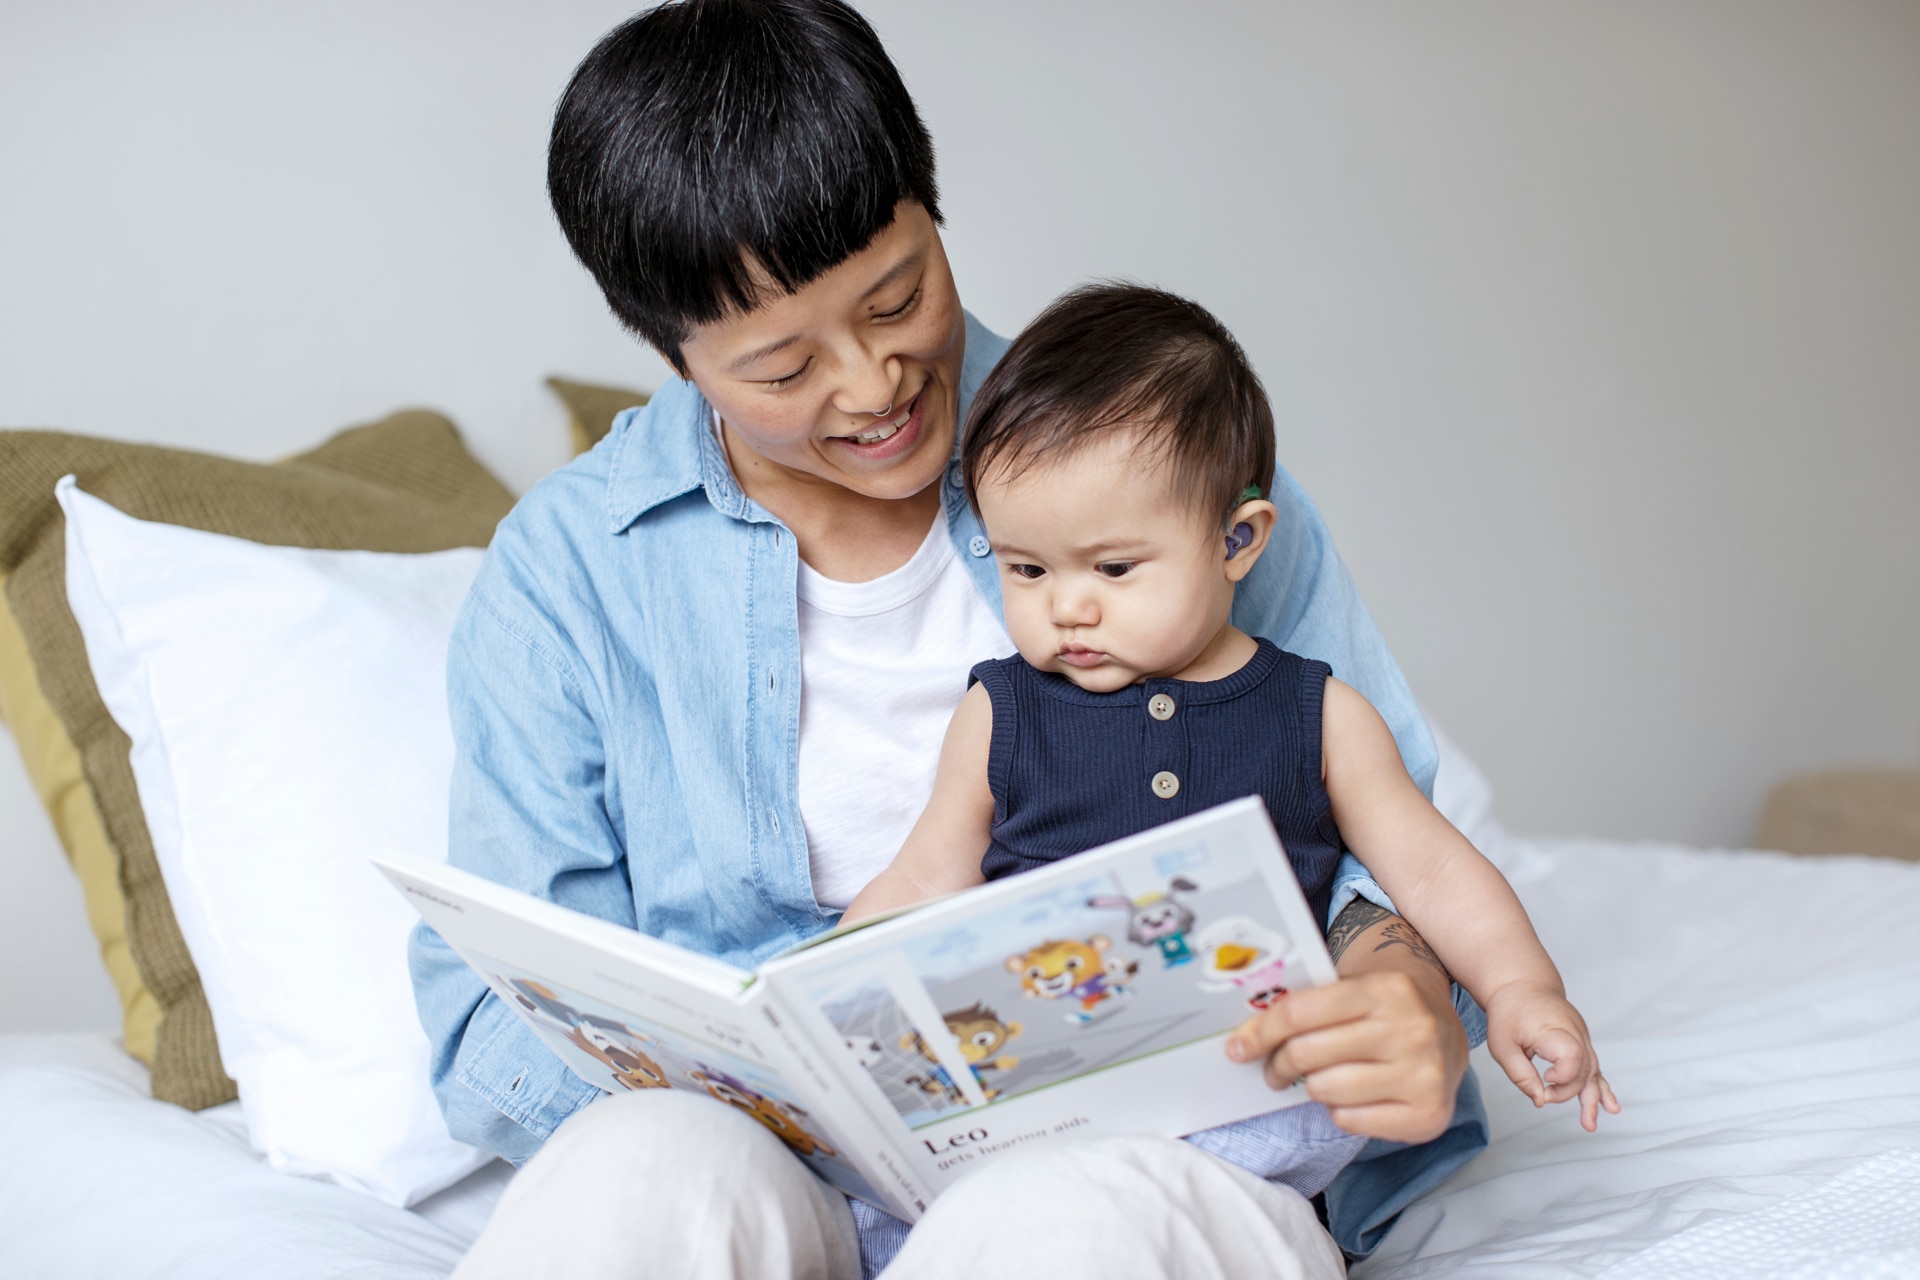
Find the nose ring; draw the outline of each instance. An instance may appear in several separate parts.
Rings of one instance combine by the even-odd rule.
[[[890,400],[888,405],[880,411],[872,411],[872,416],[879,417],[883,417],[890,413],[893,407],[893,402]]]

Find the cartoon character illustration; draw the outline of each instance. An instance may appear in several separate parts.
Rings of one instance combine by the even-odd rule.
[[[702,1063],[688,1074],[715,1099],[742,1110],[764,1125],[800,1156],[837,1156],[836,1150],[827,1143],[808,1132],[800,1120],[811,1118],[802,1108],[767,1097],[731,1075]]]
[[[619,1083],[629,1090],[670,1087],[670,1083],[659,1065],[639,1047],[647,1038],[620,1024],[592,1017],[582,1017],[567,1035],[567,1039],[610,1069]]]
[[[1204,990],[1237,989],[1245,995],[1248,1007],[1256,1011],[1264,1010],[1285,994],[1283,954],[1289,945],[1286,938],[1246,917],[1229,917],[1210,923],[1194,937],[1203,970],[1197,984]]]
[[[1005,1071],[1017,1066],[1019,1059],[1012,1055],[990,1057],[1023,1030],[1019,1022],[1003,1023],[997,1014],[981,1002],[967,1008],[942,1015],[947,1028],[956,1040],[977,1082],[989,1101],[1001,1092],[990,1083],[984,1073],[989,1070]],[[909,1078],[910,1082],[935,1099],[955,1105],[964,1104],[965,1098],[933,1051],[915,1030],[900,1037],[900,1048],[917,1050],[930,1066],[925,1074]]]
[[[1120,894],[1097,895],[1086,900],[1088,907],[1129,911],[1127,939],[1140,947],[1155,946],[1160,952],[1166,969],[1189,963],[1194,957],[1185,938],[1195,924],[1194,912],[1177,898],[1180,893],[1197,891],[1198,886],[1183,876],[1175,876],[1165,890],[1130,899]]]
[[[859,1038],[851,1037],[843,1039],[844,1046],[863,1070],[871,1073],[882,1064],[885,1058],[885,1051],[878,1040],[870,1037]]]
[[[939,1107],[967,1105],[967,1101],[964,1094],[953,1080],[946,1067],[937,1060],[915,1031],[901,1036],[900,1045],[903,1049],[916,1049],[927,1061],[928,1065],[921,1073],[908,1077],[906,1081],[927,1096],[929,1105]]]
[[[1064,1016],[1068,1022],[1086,1025],[1117,1010],[1119,1000],[1131,994],[1126,982],[1137,972],[1137,964],[1106,955],[1112,945],[1110,938],[1096,933],[1086,940],[1050,940],[1024,953],[1009,956],[1004,963],[1009,972],[1018,975],[1027,998],[1049,1000],[1070,997],[1078,1001],[1081,1008]]]
[[[579,1021],[581,1016],[575,1008],[560,998],[552,988],[530,979],[519,978],[508,980],[496,978],[511,989],[513,1001],[543,1021],[553,1024],[560,1033],[564,1034]]]

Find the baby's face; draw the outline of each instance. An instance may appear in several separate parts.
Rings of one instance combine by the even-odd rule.
[[[1174,495],[1163,470],[1134,454],[1132,435],[1117,433],[1056,460],[1044,459],[1010,480],[1002,467],[984,476],[977,495],[984,524],[999,564],[1007,630],[1023,658],[1038,669],[1059,673],[1085,689],[1107,693],[1153,677],[1185,678],[1227,627],[1234,594],[1220,522]]]

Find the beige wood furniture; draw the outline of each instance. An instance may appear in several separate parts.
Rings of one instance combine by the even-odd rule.
[[[1757,847],[1803,854],[1863,854],[1920,861],[1920,770],[1864,769],[1809,774],[1791,778],[1777,785],[1767,799],[1755,841]]]

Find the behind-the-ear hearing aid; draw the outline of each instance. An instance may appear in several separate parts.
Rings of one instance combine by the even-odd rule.
[[[1254,539],[1254,533],[1250,524],[1246,522],[1237,523],[1226,536],[1227,551],[1226,559],[1230,560],[1241,550],[1251,544]]]

